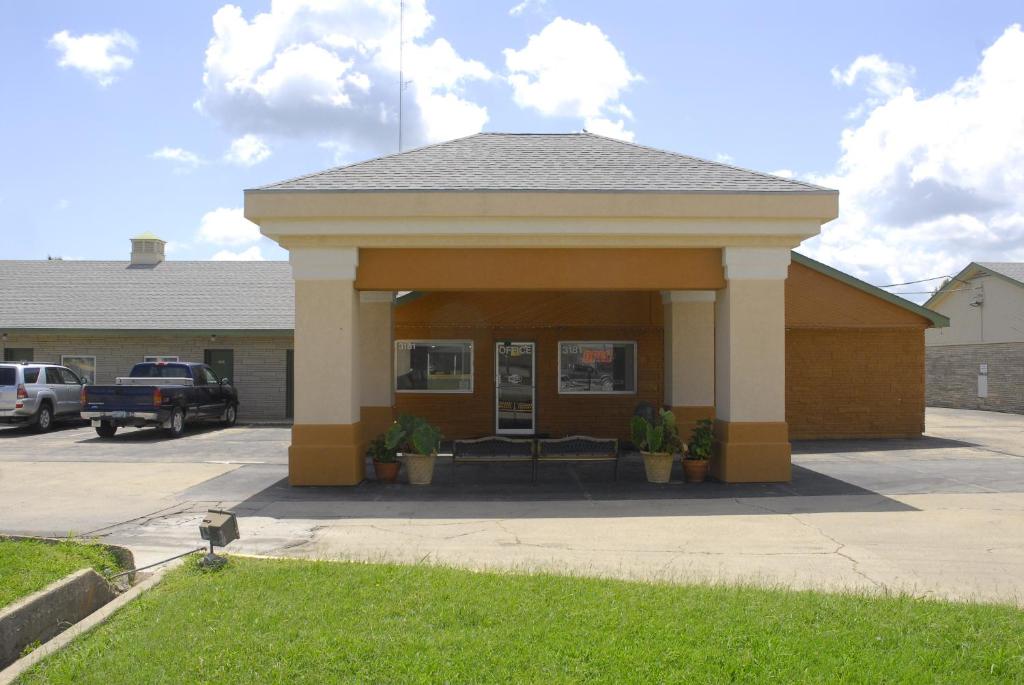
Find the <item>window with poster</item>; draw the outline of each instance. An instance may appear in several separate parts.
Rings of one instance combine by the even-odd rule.
[[[632,341],[561,341],[559,345],[559,394],[632,394],[636,393],[637,343]]]

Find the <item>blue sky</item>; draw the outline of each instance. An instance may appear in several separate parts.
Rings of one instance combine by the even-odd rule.
[[[878,284],[952,272],[971,259],[1024,260],[1024,78],[1023,7],[1020,2],[694,3],[661,2],[503,1],[409,0],[406,49],[410,71],[406,133],[409,145],[476,131],[598,131],[659,147],[821,182],[841,190],[841,217],[804,251]],[[241,189],[396,150],[396,0],[297,0],[293,2],[6,2],[0,40],[6,98],[0,118],[0,258],[126,259],[129,235],[149,230],[169,241],[173,259],[287,256],[240,221]]]

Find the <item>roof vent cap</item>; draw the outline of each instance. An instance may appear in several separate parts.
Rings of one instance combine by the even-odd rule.
[[[148,266],[156,265],[164,261],[166,241],[151,233],[147,232],[131,238],[132,249],[131,256],[131,266],[141,265]]]

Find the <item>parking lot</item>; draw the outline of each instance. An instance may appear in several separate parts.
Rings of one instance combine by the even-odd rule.
[[[38,436],[25,429],[0,429],[0,532],[62,536],[72,532],[130,545],[144,564],[199,545],[197,525],[207,507],[230,507],[239,513],[242,538],[231,549],[255,553],[309,557],[428,561],[474,567],[541,568],[567,572],[676,580],[742,581],[792,586],[906,591],[921,595],[1020,602],[1024,594],[1024,416],[930,409],[925,439],[795,443],[793,482],[773,485],[645,484],[638,459],[627,459],[618,482],[612,481],[606,465],[553,465],[542,471],[540,485],[530,485],[528,470],[517,465],[451,468],[440,462],[433,487],[367,484],[354,488],[289,488],[286,483],[289,428],[280,426],[195,427],[179,440],[168,440],[155,430],[125,430],[111,440],[99,440],[91,428],[76,425]]]

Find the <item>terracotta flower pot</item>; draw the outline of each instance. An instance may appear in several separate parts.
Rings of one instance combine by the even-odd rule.
[[[376,479],[381,482],[388,483],[392,483],[396,482],[399,472],[401,464],[397,461],[391,462],[381,462],[374,460],[373,462]]]
[[[646,475],[648,482],[653,483],[669,483],[673,461],[673,454],[669,453],[661,453],[641,452],[643,457]]]
[[[683,465],[686,481],[687,483],[700,483],[704,482],[707,476],[708,468],[708,461],[705,459],[683,459]]]
[[[436,454],[427,455],[411,453],[406,453],[402,455],[406,465],[407,476],[410,484],[415,485],[431,485],[433,473],[436,458]]]

